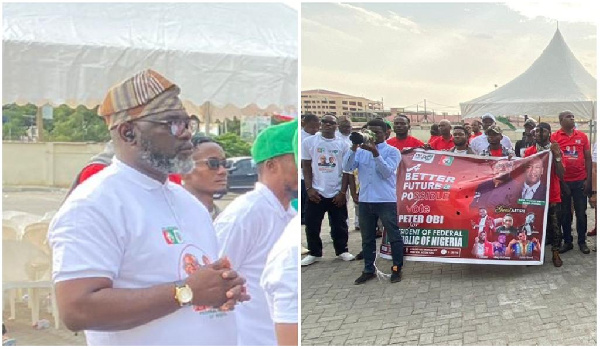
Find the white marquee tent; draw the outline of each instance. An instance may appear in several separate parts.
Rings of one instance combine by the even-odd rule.
[[[108,88],[142,70],[152,68],[180,86],[184,104],[190,113],[213,120],[234,116],[279,112],[290,114],[297,112],[297,62],[298,52],[296,11],[286,5],[272,3],[6,3],[3,6],[3,103],[33,103],[39,106],[46,104],[95,107],[103,100]]]
[[[498,88],[492,92],[467,102],[460,103],[462,119],[479,117],[485,113],[491,113],[495,115],[523,115],[557,117],[561,111],[570,110],[575,114],[576,118],[595,119],[596,111],[596,79],[586,71],[570,50],[558,29],[551,41],[538,59],[522,74],[505,85]]]

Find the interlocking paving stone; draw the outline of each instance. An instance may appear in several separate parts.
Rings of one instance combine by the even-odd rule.
[[[448,264],[405,261],[402,282],[393,285],[386,280],[372,280],[362,285],[352,284],[362,271],[363,261],[346,262],[335,259],[326,217],[321,232],[324,248],[324,260],[302,269],[301,341],[303,345],[494,345],[597,345],[596,251],[584,256],[577,248],[562,255],[564,265],[558,269],[552,265],[550,246],[545,247],[546,260],[543,266],[513,266]],[[360,232],[351,230],[349,238],[349,251],[355,255],[361,248]],[[388,273],[391,261],[378,259],[376,263],[381,270]],[[590,248],[596,248],[596,237],[587,237]],[[593,211],[588,210],[588,226],[592,227]],[[303,228],[303,244],[307,244]],[[508,320],[512,326],[505,326]]]

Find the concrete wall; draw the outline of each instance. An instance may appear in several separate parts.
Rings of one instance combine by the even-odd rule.
[[[3,186],[46,186],[69,187],[77,174],[89,160],[93,156],[102,151],[105,145],[101,143],[69,143],[65,142],[51,143],[33,143],[3,142],[2,153],[2,169],[3,175],[2,182]]]

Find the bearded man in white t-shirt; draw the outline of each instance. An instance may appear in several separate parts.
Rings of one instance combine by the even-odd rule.
[[[297,198],[297,168],[294,158],[291,140],[298,128],[296,120],[266,128],[257,137],[251,149],[253,160],[256,164],[259,178],[253,190],[237,198],[220,214],[215,223],[221,255],[229,257],[234,268],[247,278],[248,293],[254,298],[250,301],[237,307],[235,313],[238,338],[238,345],[249,346],[277,345],[274,323],[270,315],[267,300],[259,282],[269,253],[290,221],[297,213],[290,203],[292,199]]]
[[[193,169],[191,135],[187,128],[190,120],[179,98],[180,88],[153,70],[146,70],[110,89],[98,112],[106,120],[115,149],[115,158],[112,164],[76,188],[62,205],[50,225],[48,239],[53,251],[53,276],[59,313],[64,324],[72,331],[85,331],[88,345],[236,345],[234,319],[230,311],[238,301],[248,300],[244,286],[245,280],[232,270],[228,259],[218,259],[217,239],[207,209],[182,187],[167,181],[168,174],[189,172]]]

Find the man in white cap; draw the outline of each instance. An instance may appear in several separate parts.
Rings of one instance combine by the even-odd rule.
[[[480,155],[489,145],[486,133],[487,129],[492,126],[496,124],[496,120],[493,114],[487,113],[482,116],[483,134],[472,139],[470,143],[470,147],[476,154]],[[511,141],[509,137],[504,134],[501,141],[502,146],[508,149],[513,149]]]
[[[169,174],[190,172],[193,168],[191,135],[187,128],[190,120],[179,98],[180,88],[153,70],[146,70],[110,89],[98,112],[106,120],[115,149],[113,163],[77,187],[66,200],[50,224],[48,239],[53,251],[53,274],[58,308],[63,322],[72,331],[85,331],[88,345],[236,345],[234,315],[223,311],[232,309],[237,301],[249,300],[244,288],[245,280],[232,271],[228,259],[218,259],[217,239],[207,209],[182,187],[167,180]]]

